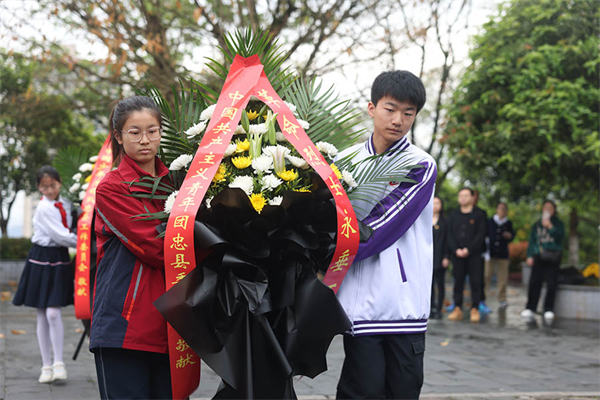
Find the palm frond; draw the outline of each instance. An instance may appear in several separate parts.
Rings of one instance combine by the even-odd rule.
[[[323,89],[322,83],[314,79],[308,82],[298,79],[289,85],[284,91],[284,99],[297,107],[296,112],[300,118],[306,120],[310,125],[307,134],[313,142],[325,141],[331,143],[339,149],[345,149],[355,144],[365,131],[359,128],[361,114],[358,110],[348,107],[349,101],[339,101],[333,87]]]

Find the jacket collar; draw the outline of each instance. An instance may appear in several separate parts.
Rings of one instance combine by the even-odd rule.
[[[408,141],[406,134],[404,137],[398,140],[391,145],[386,151],[386,157],[390,157],[397,152],[403,151],[407,149],[410,145]],[[374,133],[372,133],[369,138],[365,145],[366,149],[370,155],[376,155],[373,142],[373,137]]]
[[[126,154],[123,157],[118,169],[119,172],[125,181],[129,183],[139,181],[141,177],[147,176],[152,178],[152,175],[140,168],[138,164]],[[155,164],[156,168],[157,176],[160,177],[167,175],[169,171],[159,158],[155,156]]]

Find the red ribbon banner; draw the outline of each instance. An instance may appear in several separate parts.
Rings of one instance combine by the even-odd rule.
[[[93,169],[90,182],[81,205],[83,212],[78,219],[77,238],[77,244],[75,278],[75,298],[74,302],[76,319],[91,319],[90,294],[90,254],[91,238],[92,234],[91,230],[93,214],[96,198],[95,200],[96,189],[102,179],[112,169],[112,153],[110,138],[107,138],[100,151]]]
[[[324,281],[332,290],[337,291],[358,249],[359,238],[357,220],[348,198],[335,174],[298,122],[293,114],[272,88],[264,72],[258,56],[246,58],[236,55],[216,105],[213,115],[174,203],[167,225],[165,237],[165,262],[166,290],[170,289],[196,267],[193,232],[195,216],[218,168],[251,95],[255,95],[264,102],[275,112],[279,113],[277,119],[286,137],[327,184],[336,202],[338,221],[337,247],[325,277]],[[169,324],[168,338],[173,394],[173,399],[184,399],[191,395],[198,386],[200,377],[200,359]]]

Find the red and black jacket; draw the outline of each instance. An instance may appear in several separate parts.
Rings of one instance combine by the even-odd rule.
[[[96,212],[95,229],[98,249],[96,281],[90,339],[90,349],[101,348],[121,348],[161,353],[167,353],[167,323],[152,303],[165,292],[165,285],[163,239],[155,239],[158,234],[156,227],[158,220],[135,220],[131,217],[139,214],[156,212],[164,210],[163,201],[131,197],[130,183],[150,175],[144,171],[129,156],[124,156],[118,168],[108,173],[96,189]],[[169,171],[160,160],[156,157],[156,171],[158,176],[166,176]],[[138,185],[136,192],[141,190]]]

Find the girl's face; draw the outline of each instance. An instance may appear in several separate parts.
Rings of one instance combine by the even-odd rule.
[[[433,201],[433,209],[434,213],[440,213],[442,208],[442,203],[440,199],[436,197]]]
[[[554,204],[547,202],[543,204],[542,212],[545,214],[549,214],[547,215],[552,216],[555,214],[555,210],[553,205]]]
[[[60,192],[61,183],[48,175],[45,175],[40,181],[38,188],[43,195],[50,200],[57,200]]]
[[[150,112],[146,110],[134,111],[126,121],[121,132],[116,132],[115,137],[119,143],[123,146],[124,152],[144,169],[149,166],[153,168],[154,162],[160,143],[160,135],[156,136],[156,130],[160,128],[160,124],[157,118]]]

